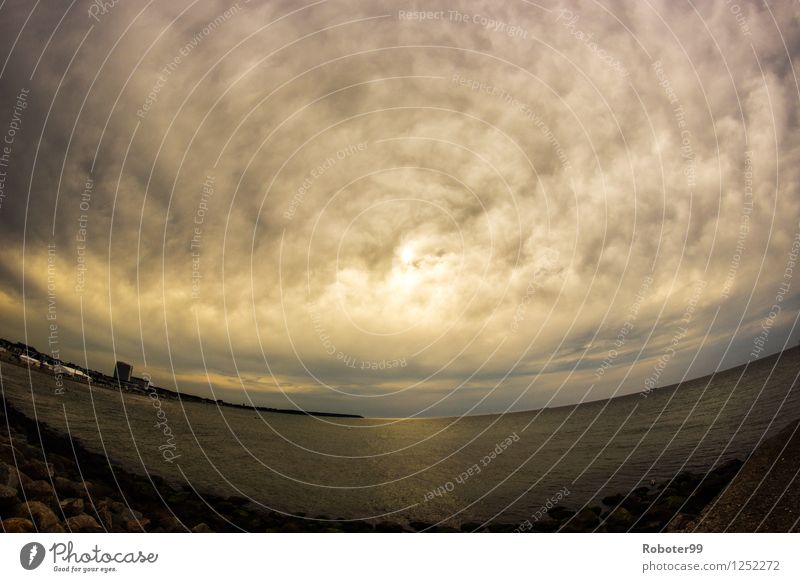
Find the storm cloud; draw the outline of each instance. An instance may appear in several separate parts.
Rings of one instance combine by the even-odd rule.
[[[795,344],[800,293],[794,263],[800,243],[797,66],[800,27],[797,2],[634,3],[418,2],[80,2],[67,7],[8,0],[0,9],[0,129],[4,140],[0,218],[0,334],[48,350],[48,341],[73,361],[110,372],[115,358],[131,362],[161,385],[233,401],[389,416],[464,414],[551,406],[638,392],[737,365]]]

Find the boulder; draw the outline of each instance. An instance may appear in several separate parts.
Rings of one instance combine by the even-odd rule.
[[[590,532],[600,524],[600,520],[599,515],[590,509],[584,508],[568,521],[562,531]]]
[[[667,527],[667,532],[686,532],[693,520],[692,516],[683,513],[679,513],[670,521]]]
[[[561,521],[571,517],[571,516],[575,515],[575,511],[569,509],[563,506],[555,506],[550,509],[547,513],[553,520]]]
[[[629,511],[622,507],[618,507],[608,515],[605,522],[607,527],[608,527],[614,531],[627,531],[633,524],[635,520],[634,516]]]
[[[116,495],[117,491],[112,488],[107,486],[102,483],[89,481],[84,481],[82,490],[79,496],[85,499],[89,499],[89,496],[96,499],[106,497],[112,497]]]
[[[19,503],[12,511],[16,517],[31,517],[34,524],[39,531],[43,531],[53,526],[59,522],[58,518],[54,512],[46,505],[39,501],[30,501],[27,503]]]
[[[30,499],[42,501],[52,506],[56,498],[55,492],[49,482],[42,480],[38,480],[28,483],[23,488],[26,496],[30,501]]]
[[[128,506],[126,504],[116,501],[111,501],[106,504],[114,514],[122,514],[128,510]]]
[[[200,523],[193,527],[191,531],[194,533],[213,533],[210,527],[204,523]]]
[[[405,531],[403,527],[399,524],[392,522],[381,522],[375,525],[375,532],[384,533],[399,533]],[[302,531],[299,525],[295,531]],[[292,525],[292,521],[291,523],[286,525]]]
[[[60,504],[61,509],[65,516],[69,517],[78,515],[83,513],[85,508],[85,504],[83,500],[79,498],[68,498],[61,501]]]
[[[79,497],[86,493],[82,483],[73,481],[59,476],[53,477],[53,484],[59,496],[70,498]]]
[[[151,522],[148,518],[140,517],[136,519],[124,520],[123,523],[124,528],[129,532],[135,533],[145,531],[149,529]]]
[[[0,462],[0,485],[3,485],[15,488],[17,487],[18,483],[17,475],[16,470],[13,466],[1,461]]]
[[[43,462],[35,459],[31,459],[20,467],[22,471],[35,480],[48,480],[54,476],[54,469],[52,464]]]
[[[677,512],[683,505],[687,498],[677,495],[676,495],[663,498],[658,502],[657,507],[662,508],[673,513]]]
[[[78,474],[74,460],[70,458],[52,454],[47,457],[54,466],[56,474],[66,476]]]
[[[174,533],[175,532],[180,532],[182,533],[187,531],[187,528],[181,523],[179,519],[173,516],[165,516],[158,520],[159,526],[166,532]]]
[[[624,500],[625,496],[621,494],[616,494],[605,497],[601,500],[603,504],[609,507],[614,507],[620,504]]]
[[[0,511],[3,511],[19,503],[17,496],[18,491],[14,488],[6,485],[0,484]]]
[[[80,514],[78,515],[67,518],[66,523],[67,529],[72,532],[78,533],[91,532],[102,532],[103,529],[94,518],[86,514]]]
[[[631,514],[640,515],[650,506],[650,501],[636,496],[630,496],[621,501],[621,507],[627,509]]]
[[[97,514],[101,525],[107,530],[112,530],[114,525],[112,513],[106,506],[99,504],[96,508]]]
[[[546,518],[548,519],[542,519],[532,522],[530,531],[540,533],[552,533],[558,531],[561,525],[561,523],[552,519]],[[494,531],[493,526],[491,531]]]
[[[2,443],[4,444],[0,444],[0,462],[3,462],[13,466],[14,465],[21,460],[21,455],[11,446],[13,445]]]
[[[33,522],[29,519],[23,518],[18,518],[9,518],[2,521],[2,528],[5,533],[33,533],[35,530]]]

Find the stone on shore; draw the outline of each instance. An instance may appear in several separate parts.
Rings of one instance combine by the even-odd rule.
[[[19,468],[34,480],[48,480],[54,476],[54,469],[52,463],[47,463],[34,459],[30,459]]]
[[[0,483],[0,510],[4,510],[13,506],[20,502],[17,498],[17,493],[18,493],[16,489]]]
[[[42,480],[37,480],[29,483],[23,487],[26,497],[30,500],[38,500],[44,502],[52,507],[56,501],[57,498],[53,489],[49,482]]]
[[[33,533],[35,530],[33,522],[30,519],[14,517],[13,518],[9,518],[2,521],[2,528],[5,533]]]
[[[85,494],[85,489],[80,482],[75,482],[60,476],[53,477],[53,484],[59,496],[70,498],[80,497]]]
[[[24,517],[28,516],[32,517],[33,523],[39,531],[43,531],[54,526],[59,523],[58,516],[46,505],[39,501],[30,501],[27,503],[20,503],[12,509],[12,513],[17,517]]]
[[[83,513],[85,508],[85,505],[83,500],[79,498],[68,498],[61,501],[60,504],[61,509],[66,517],[76,516]]]
[[[67,529],[76,533],[101,532],[103,529],[94,518],[86,514],[80,514],[67,518],[66,523]]]

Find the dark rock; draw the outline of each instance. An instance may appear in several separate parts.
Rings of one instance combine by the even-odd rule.
[[[55,474],[60,474],[64,475],[73,473],[75,469],[74,463],[70,460],[66,458],[59,455],[49,455],[48,457],[53,466],[55,470]]]
[[[381,522],[375,525],[375,532],[386,533],[399,533],[404,531],[403,527],[397,523],[389,522]]]
[[[681,532],[686,531],[688,527],[693,521],[693,517],[687,514],[679,513],[670,521],[667,527],[667,532]]]
[[[622,501],[621,506],[629,511],[632,515],[640,515],[648,508],[650,504],[649,500],[643,499],[636,497],[628,497]]]
[[[18,484],[16,473],[16,469],[12,466],[4,462],[0,461],[0,485],[3,485],[11,487],[16,488]]]
[[[0,461],[8,464],[13,466],[21,460],[22,455],[16,452],[12,445],[3,443],[4,444],[0,444]]]
[[[5,533],[33,533],[35,530],[33,522],[29,519],[23,518],[18,518],[9,518],[2,521],[2,527]]]
[[[548,516],[555,520],[560,521],[564,520],[574,515],[575,515],[575,511],[567,508],[563,506],[555,506],[547,512]]]
[[[123,514],[128,510],[128,506],[126,504],[116,501],[111,501],[107,502],[107,506],[113,514]]]
[[[22,517],[26,516],[31,517],[36,527],[39,531],[43,531],[59,523],[57,516],[47,505],[39,501],[30,501],[27,503],[19,503],[12,511],[16,517]]]
[[[168,516],[158,520],[158,523],[163,530],[170,533],[177,532],[186,532],[187,528],[174,516]]]
[[[625,497],[624,495],[620,494],[613,495],[607,496],[601,500],[603,504],[609,507],[615,507],[621,503]]]
[[[80,497],[86,493],[82,483],[72,481],[63,477],[57,476],[53,478],[53,484],[58,495],[61,496],[71,498],[76,497]]]
[[[23,487],[26,497],[30,499],[42,501],[51,506],[56,502],[57,497],[52,487],[49,482],[42,480],[37,480],[29,483]]]
[[[461,531],[460,530],[453,527],[443,526],[438,526],[432,530],[432,532],[437,533],[461,533]],[[513,530],[513,526],[508,526],[511,527]]]
[[[0,510],[4,510],[13,506],[19,503],[19,500],[17,498],[17,493],[18,493],[16,489],[0,483]]]
[[[22,483],[30,483],[30,478],[26,475],[21,475],[15,466],[0,461],[0,485],[7,485],[10,487],[19,491]]]
[[[670,520],[675,512],[658,505],[650,507],[640,518],[644,521],[652,521],[664,524]]]
[[[125,507],[122,511],[114,514],[114,522],[117,523],[117,522],[121,523],[125,530],[129,532],[137,532],[146,531],[149,527],[151,523],[150,519],[146,518],[141,512],[130,508]],[[115,509],[119,509],[119,505],[115,505]]]
[[[19,468],[34,480],[49,480],[54,474],[54,469],[52,464],[43,462],[35,459],[31,459]]]
[[[566,523],[562,531],[569,532],[569,531],[578,532],[589,532],[591,531],[600,524],[600,520],[599,515],[590,509],[585,508],[580,511]]]
[[[687,497],[693,493],[696,489],[699,483],[699,480],[684,480],[676,484],[677,488],[680,495]]]
[[[213,533],[210,527],[204,523],[200,523],[193,527],[191,531],[194,533]]]
[[[60,501],[60,506],[65,516],[69,517],[78,515],[84,513],[85,505],[83,500],[79,498],[68,498]]]
[[[116,490],[100,482],[92,481],[84,481],[84,486],[80,496],[85,498],[89,496],[93,498],[108,498],[116,496],[117,492]]]
[[[97,516],[100,520],[100,524],[107,530],[112,530],[114,526],[113,518],[112,513],[106,505],[101,505],[102,503],[101,501],[96,508]]]
[[[93,517],[85,514],[80,514],[78,515],[67,518],[66,522],[66,526],[69,531],[77,533],[92,532],[101,532],[104,530]]]
[[[608,527],[610,531],[627,531],[633,524],[635,520],[634,516],[629,511],[622,507],[618,507],[608,515],[605,521],[606,526]]]
[[[676,495],[676,496],[665,497],[658,503],[658,507],[665,509],[673,513],[677,512],[682,506],[686,500],[686,498],[681,496]]]
[[[151,524],[151,521],[147,518],[144,517],[137,520],[128,520],[123,522],[123,525],[126,531],[134,533],[148,531]]]
[[[659,521],[651,520],[653,521],[639,521],[633,526],[632,531],[642,533],[655,533],[660,532],[663,528],[663,523]]]
[[[181,493],[176,493],[169,495],[166,499],[170,506],[180,505],[186,502],[189,498],[188,494],[184,492],[179,492]]]
[[[531,527],[530,531],[538,533],[551,533],[555,532],[560,528],[561,524],[560,522],[552,519],[543,519],[535,521],[531,522]],[[492,531],[495,531],[493,527],[492,526]]]

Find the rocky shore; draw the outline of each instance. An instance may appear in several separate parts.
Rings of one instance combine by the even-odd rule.
[[[566,533],[605,532],[617,533],[628,532],[674,532],[683,531],[694,522],[703,511],[729,484],[743,465],[742,461],[734,459],[725,463],[705,474],[682,472],[672,479],[648,486],[642,486],[625,495],[617,494],[604,497],[599,505],[590,506],[577,511],[561,506],[556,506],[548,510],[543,518],[535,521],[529,520],[511,530],[517,532],[562,532]],[[509,531],[507,526],[490,526],[490,531]]]
[[[5,400],[0,400],[0,520],[5,533],[120,532],[302,532],[353,531],[362,532],[397,530],[397,524],[369,524],[362,522],[327,521],[323,515],[309,520],[303,516],[293,517],[253,508],[247,499],[199,495],[189,486],[178,488],[157,477],[136,475],[112,464],[106,457],[85,450],[80,444],[61,435],[15,411]]]
[[[599,504],[576,510],[561,506],[550,507],[538,520],[519,523],[466,523],[457,528],[414,522],[409,523],[349,521],[321,516],[289,516],[260,509],[244,498],[224,498],[199,494],[189,486],[177,487],[156,476],[141,476],[116,466],[105,457],[86,450],[77,443],[15,411],[3,399],[0,417],[0,517],[3,531],[9,533],[56,532],[391,532],[414,531],[441,532],[471,531],[488,532],[658,532],[694,531],[718,499],[726,500],[725,493],[738,475],[746,473],[751,462],[730,461],[703,475],[685,472],[670,480],[637,489],[629,493],[607,496]],[[793,471],[797,470],[794,455],[788,461],[785,444],[780,449],[784,465]],[[702,531],[714,531],[714,519],[706,519]],[[757,451],[751,458],[762,464],[766,462]],[[761,531],[787,531],[770,529],[770,523],[762,524]],[[777,447],[775,438],[768,442],[770,450]]]
[[[794,422],[775,435],[765,440],[754,452],[728,488],[704,510],[698,519],[687,525],[686,531],[709,532],[800,532],[800,422]]]

